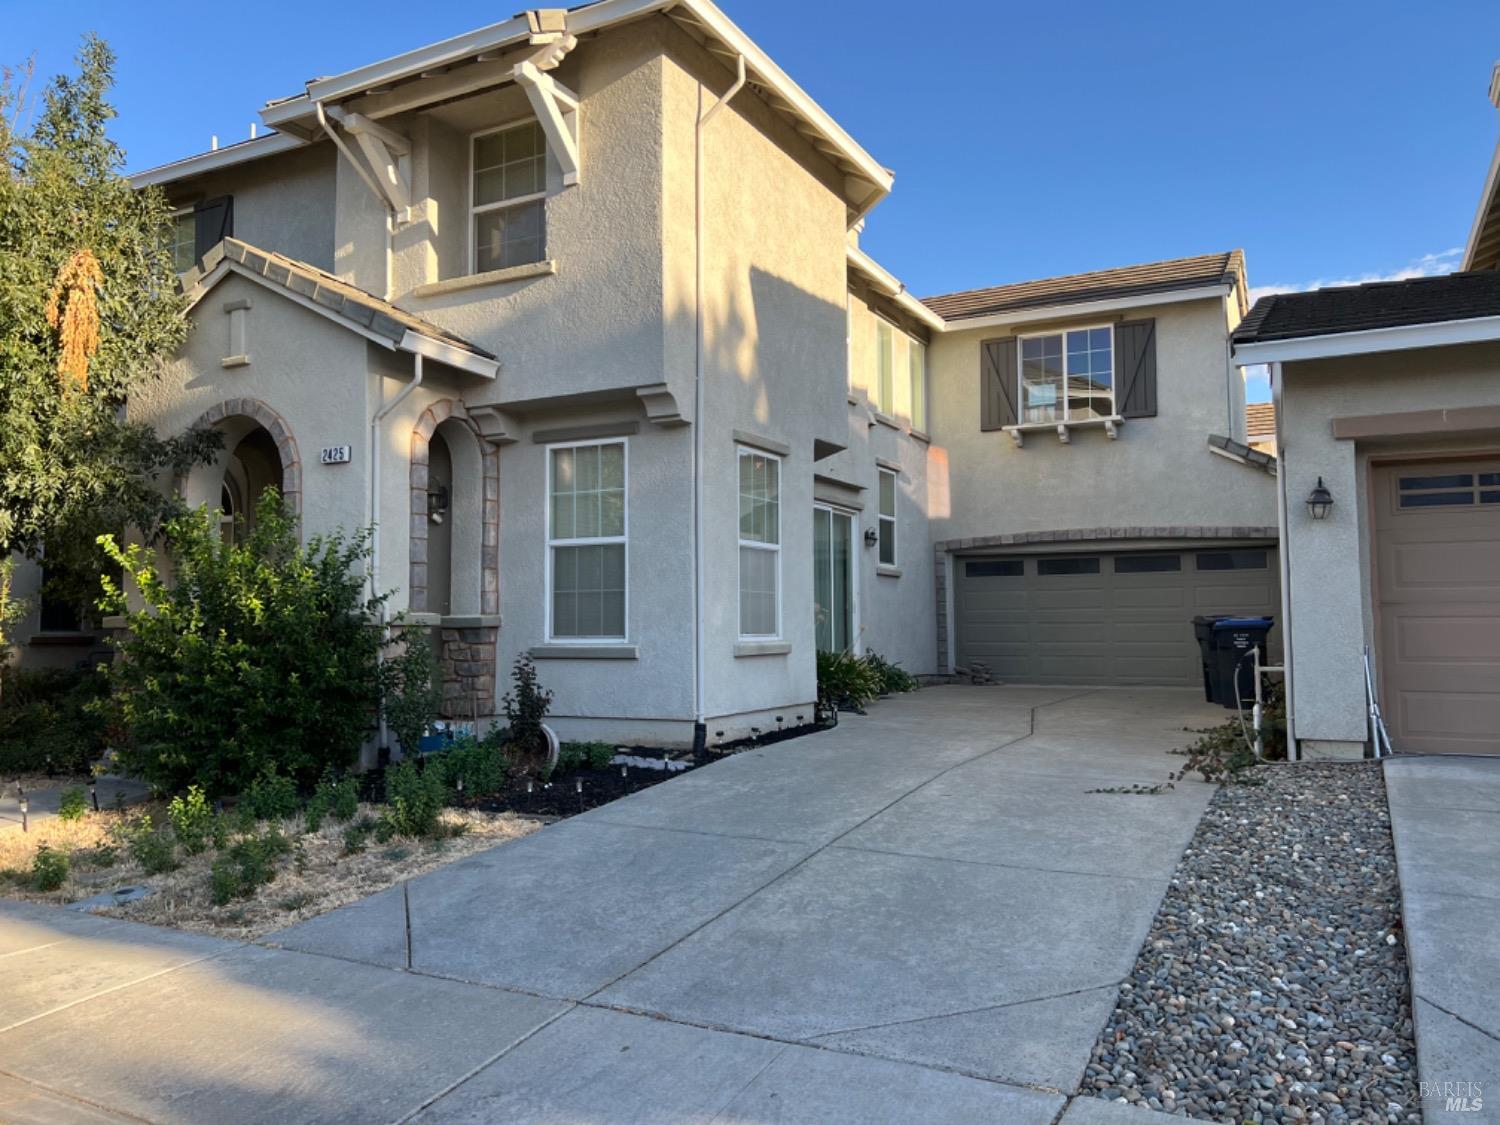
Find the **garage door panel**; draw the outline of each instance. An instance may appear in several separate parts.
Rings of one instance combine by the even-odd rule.
[[[1486,502],[1484,481],[1500,470],[1500,457],[1473,460],[1450,460],[1377,467],[1372,476],[1375,519],[1375,581],[1379,622],[1377,655],[1385,713],[1396,750],[1500,754],[1500,504]]]
[[[1183,548],[1176,551],[1042,557],[1010,556],[971,561],[956,568],[955,615],[959,664],[982,660],[998,678],[1015,682],[1201,686],[1201,670],[1191,619],[1197,613],[1277,615],[1275,552],[1263,548],[1210,551],[1209,569],[1200,569],[1196,550]],[[1007,612],[994,611],[1002,598]],[[1068,572],[1088,568],[1097,573]]]

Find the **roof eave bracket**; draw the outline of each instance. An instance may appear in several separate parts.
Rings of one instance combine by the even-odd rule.
[[[535,60],[529,60],[516,64],[513,73],[514,79],[524,90],[546,136],[550,149],[562,168],[564,186],[571,186],[580,183],[581,169],[579,134],[579,98],[576,94],[542,71]],[[550,50],[544,57],[548,60],[561,57]]]
[[[412,203],[410,180],[411,143],[408,138],[360,114],[343,113],[334,108],[330,113],[355,140],[374,173],[376,184],[383,198],[401,221],[409,221]]]

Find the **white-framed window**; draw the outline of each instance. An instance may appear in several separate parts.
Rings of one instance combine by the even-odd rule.
[[[748,639],[778,638],[781,631],[780,579],[781,563],[780,506],[780,457],[742,446],[738,452],[739,492],[739,636]]]
[[[471,272],[479,273],[542,261],[545,257],[545,211],[547,150],[545,136],[537,120],[530,120],[473,135],[471,141],[470,207],[471,211]]]
[[[623,641],[627,634],[627,447],[625,439],[548,445],[547,500],[548,553],[547,568],[548,639],[564,641]]]
[[[1107,325],[1071,329],[1063,332],[1019,337],[1019,386],[1022,423],[1053,423],[1114,416],[1113,391],[1113,329]]]
[[[897,502],[897,472],[881,467],[878,472],[878,564],[894,568],[897,564],[896,520]]]
[[[893,413],[894,403],[894,326],[878,316],[875,320],[876,335],[877,369],[873,396],[877,411],[888,415]]]
[[[926,346],[922,341],[914,337],[908,337],[908,362],[911,400],[910,421],[912,428],[925,433],[927,429],[927,393]]]
[[[182,273],[193,268],[196,263],[196,220],[192,207],[173,211],[169,247],[172,257],[174,273]]]

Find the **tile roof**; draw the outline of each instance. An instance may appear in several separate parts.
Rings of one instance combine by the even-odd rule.
[[[1254,403],[1246,405],[1247,434],[1251,435],[1274,434],[1275,430],[1275,409],[1273,403]]]
[[[926,298],[922,302],[946,320],[956,320],[1036,307],[1104,300],[1220,284],[1236,284],[1241,294],[1245,292],[1245,268],[1242,250],[1223,252],[991,287]]]
[[[1483,271],[1274,295],[1261,298],[1232,335],[1236,345],[1496,316],[1500,316],[1500,271]]]
[[[485,360],[496,359],[492,353],[432,323],[308,264],[271,251],[262,250],[238,239],[226,238],[208,251],[193,269],[182,275],[183,290],[190,295],[226,258],[282,288],[316,303],[398,346],[408,331],[450,345]]]

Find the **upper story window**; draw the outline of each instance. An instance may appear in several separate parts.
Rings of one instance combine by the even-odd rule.
[[[548,470],[549,638],[561,640],[623,640],[626,636],[627,565],[626,446],[624,439],[550,447]]]
[[[546,140],[540,125],[533,120],[476,135],[472,138],[471,175],[472,271],[483,272],[542,261],[545,255]]]
[[[877,368],[874,395],[876,409],[885,414],[893,414],[894,400],[894,328],[889,322],[876,318]]]
[[[780,636],[779,580],[780,576],[780,458],[751,449],[740,448],[738,454],[739,476],[739,633],[742,638],[765,639]]]
[[[1019,383],[1022,423],[1048,423],[1112,417],[1115,413],[1113,390],[1113,331],[1109,326],[1076,329],[1047,335],[1024,336],[1020,338]]]
[[[896,518],[897,508],[897,473],[881,467],[878,471],[878,562],[880,566],[893,567],[897,566]]]
[[[176,213],[172,216],[169,240],[169,249],[172,256],[173,270],[179,274],[192,269],[196,262],[196,230],[195,213],[191,208]]]
[[[911,428],[925,433],[927,429],[927,398],[926,345],[912,336],[908,341],[908,361],[911,399],[910,420]]]

